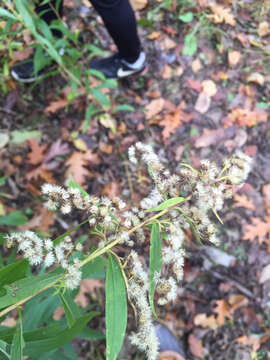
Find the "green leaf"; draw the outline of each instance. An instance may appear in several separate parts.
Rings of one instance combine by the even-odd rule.
[[[90,196],[82,187],[72,180],[71,179],[68,183],[68,184],[71,188],[75,188],[79,190],[80,190],[80,191],[83,196],[87,196],[90,197]]]
[[[29,267],[29,264],[27,260],[23,259],[21,260],[4,267],[0,269],[0,288],[4,286],[5,285],[12,283],[17,280],[21,279],[25,277],[25,274]]]
[[[100,313],[92,312],[79,318],[78,318],[71,328],[66,328],[63,330],[59,331],[53,336],[49,338],[41,339],[36,341],[32,341],[26,342],[26,345],[24,353],[25,355],[32,356],[35,358],[41,353],[50,351],[58,348],[69,342],[77,336],[83,329],[92,318]]]
[[[60,298],[64,309],[68,324],[68,327],[70,328],[75,324],[77,317],[78,319],[81,315],[81,311],[78,306],[74,301],[69,292],[67,291],[63,294],[59,293]]]
[[[126,104],[122,104],[124,105],[119,105],[113,109],[112,108],[112,112],[127,111],[131,111],[133,112],[135,110],[133,106]]]
[[[15,130],[11,132],[12,138],[11,143],[14,144],[18,145],[23,143],[29,139],[39,139],[41,136],[41,132],[36,130],[30,131],[25,130],[19,131],[20,130]]]
[[[175,197],[170,199],[169,199],[163,202],[155,208],[147,209],[146,212],[161,211],[166,209],[177,204],[179,204],[186,200],[182,197]]]
[[[0,340],[0,356],[1,354],[0,358],[3,360],[9,360],[10,358],[10,356],[7,351],[8,344],[2,340]]]
[[[13,14],[6,10],[2,8],[0,8],[0,17],[8,18],[13,20],[17,20],[16,16],[13,15]]]
[[[127,321],[127,306],[126,293],[125,282],[123,278],[122,272],[118,262],[111,254],[109,254],[107,274],[106,275],[106,347],[107,345],[106,354],[106,360],[115,360],[122,346],[123,341],[126,329]]]
[[[105,94],[100,91],[95,89],[92,89],[90,90],[93,95],[99,102],[102,106],[106,107],[110,107],[111,105],[111,103],[106,94]]]
[[[16,210],[12,212],[5,216],[0,216],[0,225],[13,226],[17,226],[24,225],[28,220],[28,219],[23,213],[21,210]]]
[[[156,285],[155,277],[160,274],[160,272],[162,265],[162,256],[161,251],[162,245],[160,235],[159,226],[156,222],[152,226],[151,232],[150,245],[150,284],[149,299],[150,305],[154,315],[156,316],[155,308],[154,303],[154,296]]]
[[[9,285],[4,286],[7,292],[4,296],[0,297],[0,309],[1,309],[16,303],[16,302],[21,301],[25,299],[46,287],[56,282],[60,277],[63,270],[61,269],[57,269],[47,274],[26,278],[17,281]]]
[[[0,178],[0,186],[4,184],[6,179],[8,178],[8,176],[4,176]]]
[[[192,21],[194,17],[192,12],[187,12],[184,14],[179,15],[179,17],[178,17],[182,22],[187,23]]]
[[[19,328],[17,328],[15,333],[13,339],[11,347],[11,360],[22,360],[23,358],[23,349],[25,345],[23,337],[23,331],[21,321],[20,324]]]
[[[94,340],[101,340],[105,339],[105,335],[100,332],[93,329],[91,329],[87,327],[86,327],[80,332],[79,336],[80,338]]]
[[[82,279],[90,278],[94,279],[103,278],[105,277],[105,267],[107,263],[107,260],[101,257],[97,257],[97,258],[90,262],[89,262],[82,267]]]
[[[198,44],[197,46],[197,41],[195,35],[191,33],[192,34],[187,34],[184,39],[184,47],[182,51],[183,54],[191,57],[197,52]]]

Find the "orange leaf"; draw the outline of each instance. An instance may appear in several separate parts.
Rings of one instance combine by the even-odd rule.
[[[164,128],[162,132],[163,138],[165,140],[172,134],[176,132],[176,131],[182,124],[182,123],[190,121],[193,117],[193,114],[187,113],[182,110],[185,106],[185,104],[183,100],[175,109],[172,113],[168,114],[166,114],[164,118],[160,123]]]
[[[35,139],[29,139],[28,142],[29,145],[31,150],[27,155],[27,157],[29,160],[30,164],[35,165],[41,163],[44,157],[44,151],[45,151],[47,147],[46,143],[45,145],[40,145],[38,141]]]
[[[225,320],[226,317],[230,319],[232,318],[232,316],[230,312],[231,309],[229,304],[223,299],[221,299],[216,301],[216,306],[214,310],[214,311],[217,315],[217,321],[219,325],[220,326],[224,324]]]
[[[233,198],[234,200],[235,201],[233,206],[236,207],[243,207],[250,210],[254,211],[255,209],[255,207],[253,203],[250,199],[247,198],[247,195],[243,194],[244,195],[235,194]]]
[[[243,236],[243,240],[247,240],[254,241],[257,237],[260,244],[264,242],[266,240],[265,238],[268,233],[270,233],[270,217],[264,217],[265,221],[260,220],[262,219],[256,218],[252,218],[252,224],[250,224],[246,225],[246,231],[245,231]]]
[[[232,26],[235,26],[236,24],[236,20],[235,22],[234,16],[231,12],[230,8],[226,8],[220,5],[213,4],[211,5],[210,6],[211,10],[213,13],[213,15],[210,15],[209,18],[213,20],[214,23],[223,23],[223,22]]]
[[[196,326],[200,326],[204,328],[218,329],[218,326],[217,320],[214,315],[208,316],[204,313],[198,313],[194,318],[194,323]]]
[[[89,151],[83,153],[81,152],[76,152],[76,151],[70,156],[66,162],[66,164],[68,167],[67,172],[66,170],[65,176],[67,177],[71,175],[73,179],[77,184],[82,185],[85,183],[87,177],[90,177],[91,173],[90,172],[85,166],[86,166],[88,162],[90,162],[94,164],[98,164],[99,160],[98,155],[94,154],[91,150],[87,150]]]
[[[52,101],[45,109],[45,113],[47,114],[51,113],[55,113],[59,110],[63,108],[67,105],[68,100],[66,99],[57,99],[59,100]]]
[[[146,109],[146,119],[150,119],[159,113],[163,110],[165,104],[165,100],[163,98],[159,98],[153,100],[147,105],[145,109]]]
[[[235,67],[239,62],[241,58],[241,53],[238,51],[232,51],[228,53],[228,60],[229,64],[231,67]]]
[[[270,184],[269,184],[262,186],[262,192],[264,196],[264,198],[265,206],[268,212],[270,212]]]

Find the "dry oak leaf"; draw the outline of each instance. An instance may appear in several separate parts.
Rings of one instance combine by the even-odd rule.
[[[161,33],[157,31],[155,31],[153,32],[147,36],[148,39],[153,40],[158,39],[161,35]]]
[[[43,206],[39,211],[39,214],[35,216],[29,221],[24,225],[19,227],[19,231],[24,231],[32,229],[36,229],[43,232],[47,232],[54,223],[54,220],[53,213]]]
[[[81,185],[85,184],[86,179],[91,175],[90,170],[84,167],[88,165],[88,161],[95,165],[96,165],[100,162],[98,155],[91,152],[93,151],[89,150],[88,151],[83,153],[78,151],[73,152],[73,153],[67,160],[65,164],[69,167],[67,168],[65,175],[67,177],[72,176],[73,180],[78,184]]]
[[[215,83],[211,80],[206,80],[202,82],[203,92],[210,97],[214,96],[217,92],[217,88]]]
[[[262,122],[266,122],[268,119],[268,115],[264,110],[260,109],[248,110],[250,109],[244,108],[235,108],[229,113],[228,117],[231,121],[231,124],[235,123],[241,126],[246,126],[251,127],[257,124]]]
[[[185,107],[185,103],[183,100],[174,110],[172,113],[164,115],[164,119],[158,123],[165,128],[163,129],[162,134],[163,138],[165,141],[168,137],[169,139],[170,134],[174,134],[179,127],[185,122],[189,122],[193,117],[194,116],[193,114],[184,112],[183,109]]]
[[[210,4],[210,8],[213,13],[213,15],[209,15],[209,17],[214,23],[218,24],[223,22],[232,26],[236,26],[236,22],[230,8],[226,8],[220,5],[214,4]]]
[[[264,76],[261,74],[257,72],[254,73],[253,73],[248,77],[247,81],[250,82],[254,83],[260,86],[263,86],[265,81]]]
[[[260,244],[264,242],[266,237],[270,232],[270,217],[265,217],[264,219],[265,221],[260,220],[262,219],[256,218],[251,218],[252,224],[250,224],[246,225],[244,234],[243,235],[243,240],[247,240],[254,241],[257,237]]]
[[[57,99],[59,100],[52,101],[45,109],[45,113],[47,114],[51,113],[55,113],[59,110],[63,108],[67,105],[68,101],[67,99]]]
[[[188,338],[189,348],[192,354],[196,357],[203,358],[204,356],[204,350],[201,342],[194,334],[190,334]]]
[[[35,139],[28,139],[28,143],[31,151],[27,154],[27,158],[29,159],[29,163],[33,165],[36,165],[42,162],[44,158],[44,153],[47,147],[47,145],[46,144],[42,145],[40,145],[38,141]]]
[[[224,324],[225,320],[226,317],[230,319],[232,319],[231,308],[227,301],[223,299],[221,299],[216,301],[216,306],[213,312],[217,314],[217,322],[219,326],[222,326]]]
[[[255,211],[255,207],[252,201],[253,200],[248,199],[247,195],[243,194],[242,195],[236,194],[233,196],[234,202],[234,207],[243,207],[250,210]]]
[[[165,100],[163,98],[159,98],[153,100],[147,105],[145,109],[146,109],[146,119],[150,119],[159,113],[163,110],[165,104]]]
[[[228,62],[231,67],[235,67],[239,62],[241,58],[241,53],[238,51],[232,51],[228,53]]]
[[[198,313],[194,318],[194,325],[204,327],[202,328],[206,328],[217,329],[219,325],[218,324],[217,320],[214,315],[207,316],[205,313]]]

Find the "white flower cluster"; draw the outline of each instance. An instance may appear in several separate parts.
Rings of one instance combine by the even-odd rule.
[[[238,152],[235,152],[231,159],[226,161],[224,165],[227,169],[227,175],[230,182],[234,185],[241,186],[246,179],[250,171],[251,167],[252,160],[249,156],[245,154],[240,151],[236,151]]]
[[[45,267],[49,267],[53,265],[59,265],[66,270],[65,284],[67,288],[74,289],[79,286],[81,278],[81,271],[78,266],[78,260],[74,259],[73,263],[69,261],[70,254],[75,250],[80,250],[81,244],[74,245],[69,236],[66,236],[60,244],[54,246],[52,240],[47,238],[43,239],[38,236],[32,231],[26,231],[21,233],[13,233],[6,236],[7,246],[9,247],[14,246],[16,242],[18,245],[18,252],[22,252],[24,257],[28,260],[31,265],[39,265],[43,264]]]
[[[136,252],[132,250],[129,256],[129,269],[132,276],[128,284],[128,291],[129,297],[132,301],[137,311],[138,319],[138,330],[136,333],[132,333],[129,338],[130,338],[131,343],[146,353],[148,360],[156,360],[158,353],[159,344],[157,337],[155,333],[155,329],[152,320],[152,312],[148,302],[148,298],[147,293],[149,289],[148,275],[144,270],[139,260],[138,256]]]

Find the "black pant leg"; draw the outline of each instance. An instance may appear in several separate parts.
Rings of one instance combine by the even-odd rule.
[[[127,62],[134,62],[138,57],[140,53],[141,49],[140,41],[138,36],[136,20],[134,12],[130,4],[129,0],[90,0],[92,4],[97,11],[101,17],[110,35],[114,41],[118,49],[120,56],[124,58]]]
[[[37,5],[35,9],[38,14],[40,14],[40,17],[48,24],[49,24],[54,20],[56,20],[63,15],[63,0],[51,0],[50,2],[44,5]],[[60,31],[54,29],[52,31],[55,37],[60,37],[63,35]],[[40,4],[43,1],[39,1]]]

